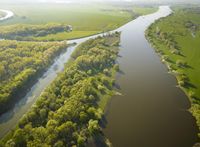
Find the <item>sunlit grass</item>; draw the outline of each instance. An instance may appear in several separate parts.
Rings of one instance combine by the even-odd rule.
[[[154,7],[134,7],[132,12],[127,11],[122,7],[116,6],[102,4],[72,4],[68,5],[64,4],[42,4],[38,5],[34,4],[18,5],[9,5],[5,7],[15,13],[14,18],[8,20],[0,23],[0,25],[25,24],[35,24],[60,23],[74,26],[73,27],[73,31],[69,33],[66,32],[54,34],[50,34],[45,36],[34,38],[34,40],[42,41],[61,40],[71,39],[83,37],[95,34],[106,31],[115,29],[130,21],[139,15],[143,15],[154,12],[158,9]]]

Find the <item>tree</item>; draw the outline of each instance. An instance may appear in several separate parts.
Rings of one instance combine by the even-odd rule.
[[[81,123],[85,123],[83,122],[87,121],[88,117],[87,113],[86,113],[82,111],[82,113],[81,111],[79,115]]]
[[[97,120],[91,120],[93,119],[89,120],[88,127],[88,129],[91,135],[95,135],[99,133],[100,132],[100,128]]]
[[[78,135],[77,142],[78,146],[80,146],[80,147],[84,145],[85,141],[86,141],[85,138],[80,135]]]
[[[72,134],[75,129],[75,124],[72,123],[74,122],[68,121],[67,122],[62,124],[62,125],[57,128],[59,136],[62,138],[66,138],[70,139],[72,136]]]
[[[42,108],[39,112],[41,119],[45,119],[47,115],[47,110],[43,108],[43,110]]]
[[[18,147],[25,147],[26,145],[26,135],[22,129],[17,129],[14,134],[13,139],[14,143],[15,141],[15,146]]]

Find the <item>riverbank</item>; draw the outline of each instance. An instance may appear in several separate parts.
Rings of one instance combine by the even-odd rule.
[[[174,8],[174,13],[166,18],[161,19],[153,24],[149,28],[146,32],[146,37],[160,57],[161,61],[166,65],[170,73],[175,76],[179,87],[187,96],[191,102],[191,106],[189,110],[193,115],[196,119],[196,123],[200,129],[200,101],[199,103],[200,95],[200,81],[199,74],[200,76],[199,55],[200,55],[199,48],[200,43],[199,42],[200,37],[196,35],[200,32],[197,26],[199,25],[198,20],[199,22],[199,8],[194,7],[192,8]],[[191,36],[191,32],[195,32],[196,36],[192,35]],[[173,21],[175,23],[170,23]],[[200,135],[198,130],[199,137]]]
[[[198,129],[194,118],[187,110],[190,106],[188,99],[180,89],[176,87],[176,81],[174,77],[166,72],[168,72],[165,66],[161,63],[159,58],[146,39],[144,33],[147,28],[158,19],[170,15],[172,11],[168,6],[161,6],[158,12],[148,15],[140,17],[122,27],[121,30],[122,30],[120,44],[120,50],[119,54],[120,56],[117,60],[120,66],[120,70],[122,71],[117,79],[117,83],[119,87],[119,91],[123,95],[114,96],[111,101],[106,117],[106,127],[102,130],[108,139],[112,142],[113,146],[157,147],[161,147],[165,146],[170,147],[191,147],[198,139],[197,135]]]
[[[13,143],[16,145],[29,145],[33,144],[48,145],[54,144],[63,145],[84,145],[90,137],[94,138],[102,133],[99,124],[103,113],[101,108],[106,107],[97,103],[112,91],[115,77],[111,74],[118,70],[118,67],[115,62],[119,50],[118,46],[120,33],[113,33],[115,34],[110,34],[103,37],[98,37],[94,39],[91,39],[79,45],[72,55],[72,60],[66,66],[64,70],[56,79],[40,96],[32,108],[20,120],[15,131],[14,131],[2,140],[1,145]],[[44,136],[38,140],[38,133],[42,133]],[[32,140],[28,140],[31,136]]]

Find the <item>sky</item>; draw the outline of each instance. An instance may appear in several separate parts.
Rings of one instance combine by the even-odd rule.
[[[121,1],[121,2],[125,1],[128,2],[126,1],[131,2],[137,2],[144,3],[142,2],[149,3],[155,2],[158,3],[168,3],[166,2],[172,3],[176,2],[180,3],[184,2],[182,3],[191,3],[193,2],[200,3],[200,0],[0,0],[0,3],[27,3],[40,2],[44,3],[49,2],[53,3],[51,2],[62,3],[67,3],[79,1],[85,2],[86,1],[91,1],[89,2],[96,1]]]

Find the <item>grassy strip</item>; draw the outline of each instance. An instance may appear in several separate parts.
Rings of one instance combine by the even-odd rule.
[[[39,41],[52,41],[56,40],[60,41],[64,40],[75,39],[89,36],[94,35],[100,33],[99,31],[73,31],[71,32],[65,32],[54,34],[49,35],[42,37],[35,37],[34,40]]]
[[[173,14],[165,18],[159,20],[149,27],[149,28],[146,32],[146,36],[153,47],[160,56],[162,61],[166,64],[170,72],[175,75],[179,86],[186,94],[189,98],[191,102],[191,106],[190,111],[196,119],[197,123],[200,129],[200,69],[200,52],[199,48],[200,44],[200,31],[199,27],[200,23],[200,19],[199,15],[200,9],[199,7],[190,7],[188,8],[175,8]]]

